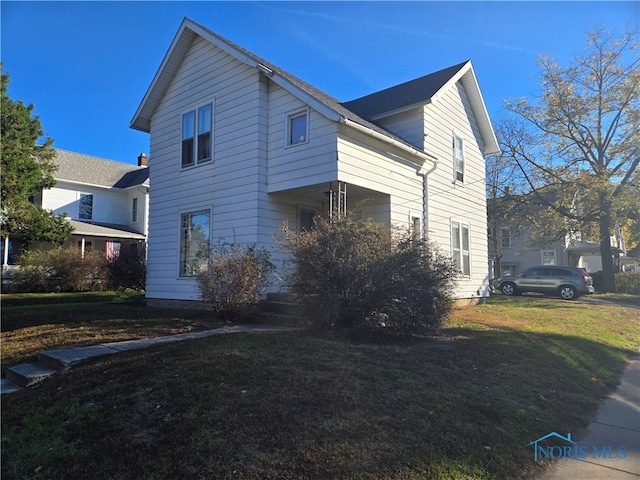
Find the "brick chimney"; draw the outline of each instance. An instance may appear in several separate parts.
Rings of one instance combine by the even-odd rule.
[[[138,158],[138,166],[148,166],[148,158],[145,153],[141,153],[137,158]]]

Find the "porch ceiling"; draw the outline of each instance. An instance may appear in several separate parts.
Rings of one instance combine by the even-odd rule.
[[[274,193],[285,194],[307,199],[311,201],[323,202],[328,200],[328,193],[332,187],[334,191],[338,191],[338,181],[328,182],[280,191]],[[349,205],[349,198],[361,200],[365,198],[378,198],[386,196],[385,193],[346,183],[347,205]]]

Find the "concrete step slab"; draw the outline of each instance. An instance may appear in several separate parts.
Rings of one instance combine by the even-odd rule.
[[[13,382],[7,378],[1,378],[0,381],[0,395],[13,393],[22,389],[23,388]]]
[[[9,367],[6,371],[6,375],[7,379],[17,385],[23,387],[33,385],[43,380],[49,376],[57,372],[57,370],[38,363],[30,363]]]
[[[105,355],[117,353],[118,351],[100,344],[93,346],[43,351],[38,354],[38,361],[44,365],[57,370],[65,370],[71,367],[89,359]]]

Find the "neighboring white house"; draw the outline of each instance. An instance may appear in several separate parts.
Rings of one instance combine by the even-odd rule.
[[[153,159],[149,222],[147,299],[199,300],[199,293],[194,278],[207,245],[238,244],[256,245],[270,250],[281,269],[287,257],[279,250],[275,236],[284,221],[300,229],[309,224],[315,214],[328,214],[333,204],[340,211],[417,230],[451,254],[462,273],[456,296],[476,300],[488,296],[487,235],[484,156],[497,153],[499,149],[471,62],[467,61],[426,76],[356,100],[343,103],[185,17],[133,119],[130,127],[150,133],[150,155]]]
[[[34,198],[33,202],[57,214],[66,213],[75,230],[66,245],[76,245],[84,251],[88,250],[103,251],[109,256],[123,248],[138,248],[140,243],[145,243],[148,229],[148,209],[149,171],[147,157],[142,153],[138,158],[138,166],[104,159],[59,149],[55,149],[56,155],[53,161],[59,167],[53,175],[57,183],[53,188],[44,190]],[[3,265],[12,264],[13,257],[22,249],[18,238],[12,238],[5,242]],[[36,243],[29,248],[50,248],[50,245]]]

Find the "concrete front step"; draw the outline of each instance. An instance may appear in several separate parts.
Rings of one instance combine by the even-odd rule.
[[[95,345],[95,346],[43,351],[38,354],[38,362],[48,367],[59,371],[68,369],[77,364],[95,357],[117,353],[118,351],[104,345]]]
[[[13,393],[22,389],[23,388],[13,382],[7,378],[0,378],[0,395],[8,394]]]
[[[59,371],[38,363],[30,363],[9,367],[6,371],[6,376],[8,380],[19,386],[24,387],[36,384],[51,375]]]

